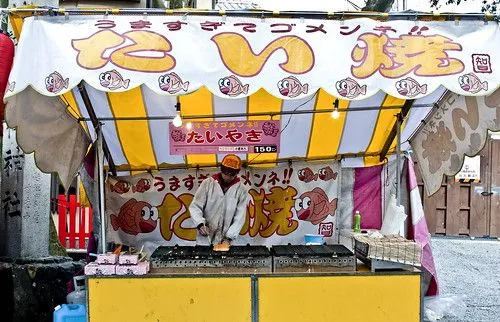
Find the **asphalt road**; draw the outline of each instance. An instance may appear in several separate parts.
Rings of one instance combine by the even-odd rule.
[[[455,322],[470,321],[492,322],[500,320],[500,241],[496,239],[479,239],[434,237],[432,241],[432,247],[438,275],[441,295],[465,295],[466,312],[464,317],[459,318],[447,316],[437,321]]]

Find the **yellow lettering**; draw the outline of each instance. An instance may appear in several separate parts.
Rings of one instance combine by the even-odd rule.
[[[125,41],[124,37],[110,30],[104,30],[98,32],[87,38],[72,40],[72,46],[78,51],[77,58],[77,62],[81,67],[89,69],[97,69],[103,67],[108,62],[108,58],[103,58],[103,54],[105,50],[115,47],[121,44]]]
[[[191,217],[188,208],[193,199],[193,195],[189,194],[181,194],[178,198],[182,203],[185,207],[185,211],[175,219],[173,226],[173,230],[176,236],[184,240],[194,241],[196,240],[197,230],[196,228],[186,228],[182,226],[183,222]]]
[[[167,193],[164,198],[162,204],[157,207],[160,221],[160,230],[161,234],[165,240],[170,240],[172,237],[173,230],[171,227],[171,223],[173,216],[182,209],[182,204],[172,193]]]
[[[142,71],[147,72],[165,72],[174,68],[176,63],[174,58],[166,53],[172,49],[170,42],[166,38],[159,34],[147,31],[132,31],[124,33],[124,36],[135,42],[133,44],[126,46],[115,51],[110,55],[110,60],[116,65],[125,69]],[[162,53],[161,57],[143,56],[138,55],[139,52]]]
[[[226,32],[217,35],[211,38],[217,45],[221,59],[228,69],[233,73],[239,76],[248,77],[258,75],[269,58],[276,50],[282,49],[287,56],[287,60],[279,65],[284,71],[294,74],[300,74],[308,72],[314,65],[314,54],[311,48],[306,41],[299,37],[295,36],[286,36],[278,38],[267,45],[259,54],[255,54],[244,36],[234,33]]]
[[[441,35],[426,36],[422,35],[402,35],[396,38],[390,38],[385,34],[378,35],[371,33],[363,33],[358,39],[363,45],[356,45],[352,51],[352,57],[355,62],[360,63],[356,66],[351,66],[351,71],[354,76],[360,78],[366,78],[379,71],[382,76],[390,78],[399,78],[411,72],[418,76],[436,76],[456,74],[464,71],[464,65],[461,60],[449,57],[448,51],[462,51],[461,45],[454,42],[450,39]]]

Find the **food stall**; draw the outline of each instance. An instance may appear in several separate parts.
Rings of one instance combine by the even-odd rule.
[[[58,173],[63,184],[69,183],[95,146],[97,194],[99,239],[145,249],[149,256],[150,273],[141,276],[117,275],[120,265],[106,266],[110,273],[88,277],[88,321],[199,321],[216,319],[226,321],[313,321],[320,320],[421,321],[422,296],[437,293],[437,280],[415,173],[407,152],[414,150],[428,193],[435,192],[443,175],[459,172],[464,154],[476,155],[485,139],[486,129],[499,130],[500,123],[495,122],[496,66],[498,27],[496,17],[485,15],[455,15],[409,14],[142,10],[128,9],[8,9],[19,42],[5,97],[7,125],[17,128],[17,140],[25,152],[34,152],[40,170]],[[200,182],[217,171],[216,167],[226,153],[237,153],[246,163],[240,174],[251,194],[245,225],[228,253],[221,255],[195,244],[196,228],[190,223],[188,207]],[[362,230],[378,230],[390,221],[387,209],[404,204],[408,218],[397,230],[418,245],[418,252],[402,245],[405,270],[371,270],[356,262],[351,242],[354,212],[360,211]],[[387,255],[385,245],[375,245],[363,255],[383,262],[400,255]],[[306,235],[320,235],[326,245],[304,246]],[[107,253],[107,243],[100,243],[100,253]],[[373,249],[382,251],[383,257],[371,253]],[[416,262],[405,256],[419,254]],[[401,245],[395,238],[387,243]]]

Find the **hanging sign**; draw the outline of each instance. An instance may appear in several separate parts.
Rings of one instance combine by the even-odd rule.
[[[179,127],[175,127],[173,123],[169,123],[170,149],[170,155],[199,154],[248,153],[275,153],[279,152],[280,140],[280,121],[269,121],[257,120],[247,121],[242,120],[238,121],[220,121],[188,122]]]
[[[480,156],[478,155],[474,157],[465,156],[464,163],[460,172],[455,175],[455,181],[468,183],[469,182],[480,182]]]

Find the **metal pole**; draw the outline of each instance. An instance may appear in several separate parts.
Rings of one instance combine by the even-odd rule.
[[[396,156],[397,162],[396,167],[397,165],[396,174],[396,199],[398,207],[401,203],[400,184],[400,177],[401,173],[400,166],[401,158],[400,154],[401,150],[401,115],[399,112],[397,115],[397,135]]]
[[[105,211],[104,188],[104,159],[103,142],[103,138],[101,124],[99,124],[97,128],[97,149],[98,174],[98,192],[99,196],[98,200],[100,217],[101,221],[101,234],[100,239],[101,251],[103,254],[106,253],[106,228]]]
[[[407,9],[407,0],[403,0],[403,11],[406,11]]]

